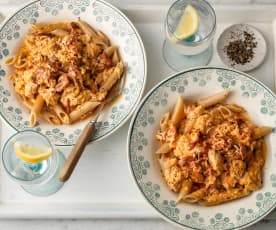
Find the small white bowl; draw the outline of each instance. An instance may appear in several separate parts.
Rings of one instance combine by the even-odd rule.
[[[247,24],[235,24],[225,29],[220,36],[217,43],[217,50],[220,57],[223,63],[230,67],[234,68],[240,71],[247,72],[252,70],[256,68],[264,61],[267,51],[267,47],[265,39],[261,33],[261,32],[252,26]],[[229,58],[226,51],[226,48],[229,43],[239,39],[243,39],[244,38],[243,31],[248,32],[248,33],[253,35],[254,37],[254,42],[256,42],[256,47],[252,49],[254,53],[252,59],[251,59],[247,62],[243,64],[238,64],[234,61]]]

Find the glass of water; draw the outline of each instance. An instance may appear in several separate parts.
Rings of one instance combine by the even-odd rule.
[[[177,71],[197,66],[202,66],[207,65],[210,61],[212,57],[213,52],[213,48],[212,43],[216,29],[216,17],[215,12],[211,5],[207,1],[203,0],[177,0],[169,9],[165,21],[165,28],[166,38],[163,45],[163,56],[168,65],[173,69]],[[175,34],[181,20],[184,11],[189,4],[198,12],[199,18],[199,26],[197,32],[191,36],[183,40],[179,39]]]
[[[20,184],[23,189],[27,192],[33,195],[38,196],[48,196],[58,191],[64,184],[58,179],[59,171],[65,160],[64,155],[58,150],[54,148],[46,136],[31,130],[25,130],[17,133],[9,138],[5,144],[2,151],[2,162],[6,172],[13,180]],[[28,144],[34,146],[46,148],[51,150],[52,154],[48,158],[36,163],[30,163],[25,161],[18,157],[15,151],[14,146],[15,142],[20,142]]]

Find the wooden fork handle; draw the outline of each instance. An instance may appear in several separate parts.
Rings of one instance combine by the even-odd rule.
[[[78,139],[70,154],[67,158],[63,166],[60,171],[59,176],[60,181],[64,182],[68,180],[70,177],[83,152],[86,146],[86,145],[91,137],[95,132],[96,128],[95,127],[96,121],[92,120],[86,125]]]

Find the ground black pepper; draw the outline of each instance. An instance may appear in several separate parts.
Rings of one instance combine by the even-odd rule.
[[[245,31],[242,32],[237,34],[238,33],[232,33],[231,36],[231,40],[228,45],[224,46],[224,51],[230,59],[232,61],[232,65],[239,64],[243,65],[249,62],[253,59],[255,53],[254,52],[254,48],[258,47],[257,46],[257,42],[256,42],[254,34]]]

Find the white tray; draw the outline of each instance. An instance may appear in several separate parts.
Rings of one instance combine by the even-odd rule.
[[[154,218],[158,217],[157,213],[146,203],[135,187],[129,172],[126,154],[126,142],[129,123],[128,121],[123,127],[114,134],[104,140],[88,145],[72,177],[59,192],[52,196],[44,198],[40,198],[32,196],[26,193],[16,184],[8,178],[1,166],[0,171],[0,218]],[[146,92],[155,84],[174,72],[165,63],[162,57],[162,45],[164,37],[163,28],[163,22],[169,5],[130,5],[122,9],[135,25],[140,33],[146,49],[148,60],[148,79],[146,88]],[[275,71],[274,44],[276,44],[276,23],[274,23],[274,17],[276,17],[276,6],[220,6],[216,8],[218,23],[217,35],[227,26],[234,23],[244,22],[252,24],[263,33],[267,41],[269,49],[265,61],[260,68],[250,73],[250,74],[263,82],[275,91]],[[15,132],[3,123],[1,125],[1,146],[8,137]],[[5,16],[10,14],[16,10],[13,6],[0,6],[0,12]],[[210,65],[223,66],[215,51]],[[276,219],[276,210],[266,218],[268,219]],[[69,149],[63,149],[64,153],[68,154]],[[216,37],[214,43],[216,46]]]

